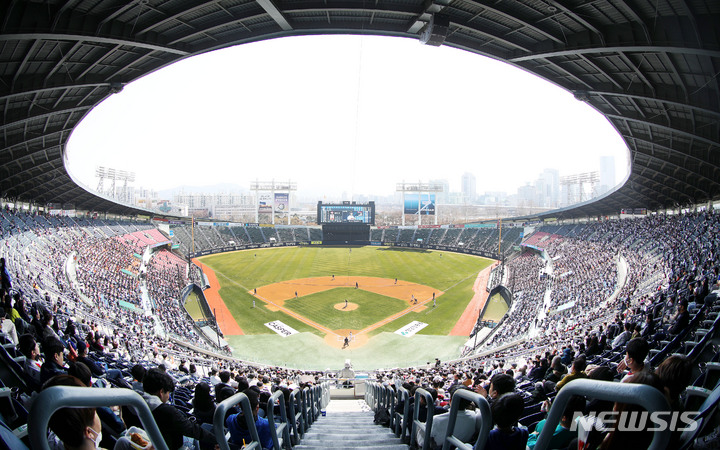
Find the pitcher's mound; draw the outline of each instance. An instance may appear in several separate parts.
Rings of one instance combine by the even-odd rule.
[[[338,310],[345,311],[350,311],[355,310],[357,309],[359,305],[355,303],[349,302],[348,302],[346,307],[345,301],[334,305],[334,308]]]

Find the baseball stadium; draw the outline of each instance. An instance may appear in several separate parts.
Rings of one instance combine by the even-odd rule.
[[[0,5],[0,98],[3,110],[0,142],[0,360],[0,449],[157,448],[230,448],[535,449],[716,448],[720,431],[720,239],[720,156],[720,3],[713,0],[586,0],[306,2],[255,0],[17,0]],[[352,35],[415,39],[419,45],[448,47],[510,65],[565,90],[602,116],[622,140],[629,156],[629,174],[619,185],[598,196],[562,207],[476,220],[439,218],[441,187],[430,180],[397,184],[399,223],[381,223],[375,200],[318,201],[301,223],[289,223],[295,182],[243,180],[252,190],[254,220],[216,220],[165,207],[151,208],[88,186],[72,174],[67,148],[73,133],[99,106],[142,78],[199,55],[273,39],[312,35]],[[100,167],[96,172],[122,191],[135,175]],[[428,95],[442,95],[443,80],[428,80]],[[513,167],[493,168],[513,177]],[[278,120],[278,134],[292,129]]]

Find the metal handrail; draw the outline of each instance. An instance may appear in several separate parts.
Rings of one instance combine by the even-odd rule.
[[[546,450],[549,446],[553,434],[570,399],[574,395],[580,395],[601,400],[635,404],[644,407],[649,413],[670,411],[670,407],[664,395],[656,389],[648,385],[612,382],[584,379],[576,379],[563,386],[555,398],[548,414],[545,424],[536,442],[535,450]],[[668,428],[662,430],[654,431],[652,441],[648,450],[660,450],[665,449],[672,433]]]
[[[422,430],[424,433],[424,438],[422,450],[428,450],[430,447],[431,434],[434,412],[432,395],[426,390],[422,388],[418,388],[415,392],[414,410],[410,440],[410,445],[412,448],[415,444],[417,432]],[[420,402],[421,397],[425,399],[427,411],[426,416],[426,420],[424,423],[419,420]]]
[[[394,431],[395,435],[405,441],[409,426],[408,426],[411,420],[410,409],[410,398],[408,390],[399,386],[396,395],[396,402],[398,405],[402,399],[403,403],[403,410],[402,414],[395,412]]]
[[[284,395],[281,390],[277,390],[270,398],[267,403],[266,415],[269,423],[275,427],[275,431],[271,433],[273,442],[273,448],[278,449],[284,447],[290,450],[291,444],[288,423],[287,411],[286,410]],[[280,412],[280,424],[275,426],[274,407],[279,404]]]
[[[457,389],[453,394],[449,413],[450,413],[446,434],[443,439],[443,450],[449,450],[453,446],[461,450],[483,450],[487,442],[488,436],[492,427],[492,416],[489,404],[485,398],[479,394],[465,389]],[[454,429],[460,405],[459,399],[465,399],[474,402],[476,406],[480,409],[481,424],[477,439],[474,446],[466,443],[454,436]]]
[[[134,407],[150,441],[157,450],[167,450],[168,448],[145,400],[137,392],[127,389],[102,389],[71,386],[54,386],[41,391],[34,400],[30,409],[28,420],[28,433],[30,437],[31,448],[41,450],[50,450],[47,439],[47,426],[52,415],[61,408],[66,407],[76,408],[81,407],[95,407],[104,406],[127,405]]]
[[[245,442],[244,450],[251,450],[256,448],[260,449],[261,445],[257,429],[255,425],[254,412],[246,395],[242,393],[238,393],[217,404],[213,419],[213,430],[218,444],[221,450],[230,450],[229,444],[225,435],[225,418],[227,410],[239,403],[249,431],[252,439],[249,443]]]
[[[290,430],[292,437],[292,441],[294,444],[298,444],[304,435],[304,420],[302,412],[303,408],[302,401],[303,398],[301,390],[296,389],[291,392],[290,401],[290,415],[294,420],[290,421]]]

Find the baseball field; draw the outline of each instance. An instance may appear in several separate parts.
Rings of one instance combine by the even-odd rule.
[[[333,247],[309,246],[239,251],[203,257],[197,260],[210,280],[211,288],[204,292],[236,357],[255,362],[314,370],[340,369],[348,358],[358,370],[422,365],[437,358],[445,360],[457,357],[470,332],[487,297],[485,285],[492,260],[456,253],[388,247]]]

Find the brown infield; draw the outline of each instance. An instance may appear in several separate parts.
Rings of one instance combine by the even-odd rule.
[[[432,294],[438,297],[444,293],[428,286],[410,282],[385,278],[354,276],[328,276],[289,280],[260,287],[255,294],[254,290],[247,291],[266,303],[265,307],[272,311],[281,311],[325,333],[325,342],[334,347],[343,348],[344,338],[352,333],[350,347],[358,347],[366,344],[369,338],[368,332],[380,327],[412,311],[418,312],[427,309],[426,303],[432,304]],[[362,330],[331,330],[304,317],[288,309],[284,305],[286,300],[312,294],[340,287],[355,287],[357,282],[357,288],[404,301],[409,305],[406,309],[390,316]],[[344,301],[334,305],[334,309],[349,311],[359,308],[357,304],[349,302],[346,309]],[[412,301],[413,295],[417,300],[417,305]]]

